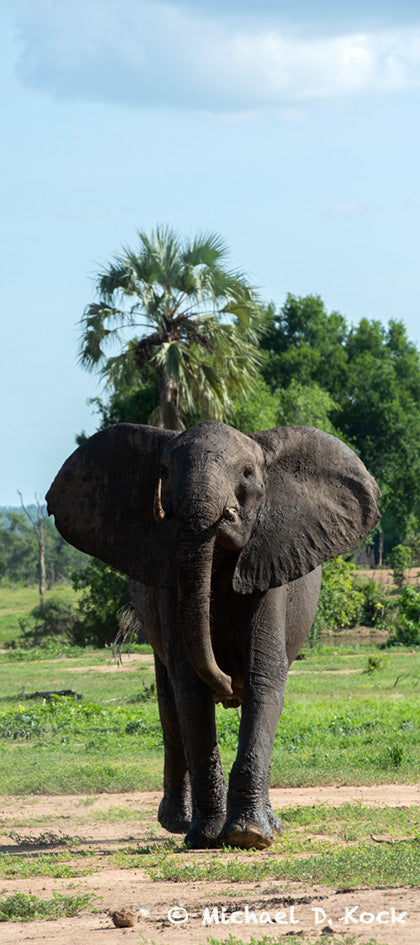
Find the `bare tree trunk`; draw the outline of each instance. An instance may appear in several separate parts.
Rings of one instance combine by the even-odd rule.
[[[49,577],[47,582],[47,586],[48,590],[50,590],[54,587],[56,577],[55,576],[55,562],[51,560],[49,567]]]
[[[384,538],[384,534],[382,530],[380,530],[379,533],[379,540],[378,551],[379,557],[378,566],[382,568],[383,558]]]
[[[36,519],[33,519],[28,510],[24,504],[21,492],[18,490],[22,508],[31,524],[35,534],[38,546],[39,583],[39,593],[42,606],[44,601],[46,586],[45,544],[44,525],[45,512],[42,508],[36,495],[37,513]]]
[[[43,521],[42,515],[39,518],[38,538],[39,560],[39,593],[42,606],[44,601],[46,586],[46,577],[45,554],[45,543]]]

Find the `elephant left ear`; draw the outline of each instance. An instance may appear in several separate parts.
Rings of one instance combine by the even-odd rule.
[[[266,496],[249,542],[241,551],[233,577],[233,589],[240,593],[251,593],[254,589],[265,590],[296,580],[330,558],[356,549],[372,530],[379,518],[377,502],[381,495],[377,484],[355,453],[335,437],[312,427],[284,427],[254,434],[249,437],[257,442],[265,453],[266,473]]]
[[[176,586],[175,563],[175,549],[170,531],[155,521],[153,513],[154,495],[159,476],[160,453],[176,434],[172,432],[143,425],[121,423],[109,427],[93,435],[68,458],[57,475],[46,496],[48,513],[55,515],[55,524],[64,539],[87,554],[92,555],[137,580],[159,587]]]

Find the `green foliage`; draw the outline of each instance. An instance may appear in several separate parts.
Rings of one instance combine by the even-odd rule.
[[[280,407],[278,392],[272,393],[262,376],[258,376],[255,381],[249,394],[236,405],[230,418],[230,423],[238,429],[247,434],[260,430],[270,429],[280,425],[279,419]]]
[[[54,892],[51,900],[42,899],[33,894],[28,894],[18,892],[10,895],[4,895],[0,897],[0,921],[27,921],[43,919],[57,919],[64,916],[73,916],[97,906],[101,898],[92,893],[76,894],[72,896]]]
[[[0,576],[4,582],[17,582],[34,583],[38,581],[39,575],[39,559],[36,535],[25,514],[17,511],[8,509],[3,511],[0,518],[0,560],[2,564]],[[55,528],[52,519],[44,518],[43,523],[45,545],[47,576],[50,585],[61,580],[68,580],[71,568],[76,567],[82,567],[88,557],[64,541]]]
[[[420,882],[420,850],[417,842],[394,844],[391,848],[373,843],[361,843],[354,847],[347,845],[316,855],[298,856],[276,859],[272,856],[256,863],[255,860],[233,856],[228,859],[212,858],[205,862],[182,862],[177,854],[170,854],[158,858],[148,864],[145,856],[141,865],[146,869],[153,881],[187,882],[192,881],[222,881],[233,883],[262,880],[267,878],[305,883],[312,886],[318,884],[332,886],[345,884],[357,887],[400,884],[414,887]],[[138,858],[132,865],[139,865]]]
[[[321,629],[339,629],[353,627],[359,623],[363,608],[363,598],[361,593],[355,585],[353,574],[354,566],[349,562],[345,561],[341,556],[324,564],[322,570],[322,584],[317,614],[310,635],[310,642],[315,642],[318,638]]]
[[[302,389],[310,401],[309,392],[314,384],[333,399],[327,406],[327,420],[359,454],[371,473],[376,477],[383,493],[381,526],[385,536],[385,553],[405,539],[410,530],[412,519],[420,517],[420,459],[418,449],[420,434],[420,356],[416,346],[408,340],[405,327],[401,321],[390,321],[387,329],[378,321],[361,320],[357,327],[350,327],[338,312],[328,313],[318,296],[297,297],[290,295],[277,315],[271,309],[267,315],[267,327],[261,342],[268,355],[263,367],[263,376],[273,394],[280,389],[293,406],[293,387]],[[287,422],[309,422],[305,419],[290,421],[290,412],[286,410]]]
[[[263,374],[271,389],[288,388],[292,381],[304,387],[314,384],[328,391],[334,399],[341,391],[345,382],[347,359],[345,345],[348,329],[344,317],[336,312],[328,314],[320,297],[316,296],[296,297],[290,294],[277,316],[271,310],[271,318],[262,339],[262,346],[271,354],[263,369]]]
[[[26,662],[23,650],[17,664],[0,653],[0,731],[0,794],[67,793],[71,794],[161,789],[163,758],[161,729],[155,691],[151,687],[153,676],[153,657],[131,666],[129,657],[124,657],[124,668],[114,672],[101,672],[109,662],[103,651],[83,653],[59,662],[48,659]],[[367,655],[381,655],[377,648],[360,646],[351,648],[319,648],[308,650],[306,659],[293,665],[287,686],[286,700],[275,739],[270,780],[273,786],[343,783],[366,784],[384,781],[418,781],[420,770],[419,652],[412,654],[401,647],[388,653],[388,661],[380,673],[366,673]],[[224,771],[228,775],[236,753],[239,721],[237,712],[217,705],[216,714]],[[57,696],[49,702],[27,700],[25,692],[70,686],[83,694],[85,702]],[[398,767],[395,763],[394,745],[404,751]],[[330,672],[352,668],[352,673]]]
[[[412,557],[411,549],[406,544],[397,544],[392,550],[389,556],[390,564],[393,570],[394,582],[398,588],[402,588],[404,582],[406,569],[410,566]]]
[[[336,405],[330,394],[314,383],[307,386],[293,380],[287,388],[281,388],[271,391],[263,377],[259,376],[256,380],[250,393],[245,400],[240,401],[235,408],[229,422],[246,434],[259,430],[270,429],[277,426],[296,425],[305,425],[316,426],[326,432],[338,435],[330,419],[330,415],[335,411]]]
[[[69,852],[59,853],[37,854],[35,859],[33,853],[28,857],[7,853],[0,854],[0,876],[7,879],[16,878],[25,878],[33,876],[50,876],[56,878],[72,878],[78,876],[83,876],[88,875],[93,871],[83,867],[76,868],[68,864]]]
[[[23,619],[19,620],[21,631],[20,635],[13,644],[23,648],[29,648],[42,646],[51,641],[64,645],[73,643],[73,633],[75,621],[75,612],[73,607],[56,596],[49,596],[44,603],[38,605],[30,611],[30,619]]]
[[[157,377],[154,382],[150,380],[137,387],[130,389],[123,393],[115,392],[111,394],[106,404],[99,398],[95,398],[90,401],[95,407],[101,417],[100,428],[104,428],[115,423],[122,422],[147,424],[151,415],[157,410],[159,403],[158,384]]]
[[[133,710],[125,707],[112,708],[88,703],[76,703],[64,697],[57,696],[47,703],[28,706],[23,704],[11,707],[0,715],[0,738],[12,740],[29,740],[59,737],[62,745],[67,744],[71,738],[80,737],[85,739],[84,750],[95,749],[105,744],[109,736],[135,735],[140,736],[143,744],[161,744],[161,733],[155,713],[151,719],[149,712],[139,716],[140,709]]]
[[[72,581],[74,589],[82,591],[72,632],[73,644],[83,646],[90,645],[98,647],[108,646],[113,643],[119,630],[118,619],[118,613],[124,605],[128,604],[130,598],[126,577],[104,563],[92,558],[85,569],[73,572]]]
[[[381,670],[385,668],[387,659],[376,655],[370,655],[368,658],[367,673],[373,673],[377,671]]]
[[[279,404],[278,425],[304,425],[315,426],[329,433],[337,435],[337,430],[329,418],[336,410],[337,406],[331,395],[316,383],[312,382],[307,385],[292,379],[288,387],[278,391]]]
[[[389,619],[388,619],[390,607],[389,598],[380,589],[375,581],[359,583],[357,572],[354,576],[355,586],[361,596],[361,609],[359,617],[360,623],[365,626],[377,628],[384,628],[389,626]]]
[[[278,945],[281,941],[278,937],[266,936],[256,938],[252,937],[246,941],[236,935],[230,933],[227,938],[217,939],[213,936],[208,936],[207,941],[208,945]],[[336,935],[329,929],[328,941],[329,945],[356,945],[357,940],[355,935],[350,935],[340,932]],[[293,932],[293,945],[312,945],[313,939],[307,936],[303,933]],[[370,938],[364,945],[382,945],[376,939]]]
[[[416,645],[420,645],[420,591],[408,584],[399,597],[397,603],[396,619],[391,637],[389,641],[390,644],[401,644],[409,646]]]
[[[170,227],[157,226],[150,236],[139,230],[137,251],[125,248],[98,278],[98,302],[89,304],[83,316],[80,361],[86,368],[99,371],[112,392],[130,395],[146,381],[154,380],[159,405],[148,417],[149,422],[172,429],[180,429],[197,417],[223,419],[231,408],[231,395],[243,396],[250,388],[262,359],[257,344],[263,314],[260,301],[242,273],[226,269],[227,247],[215,234],[201,234],[192,240],[181,239]],[[117,342],[121,353],[107,357],[106,350]],[[111,409],[124,407],[113,403]],[[132,336],[126,343],[128,330]]]

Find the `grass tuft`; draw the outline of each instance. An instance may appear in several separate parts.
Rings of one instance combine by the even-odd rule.
[[[41,899],[34,895],[29,895],[19,892],[8,896],[0,896],[0,921],[31,921],[41,919],[55,919],[77,915],[84,911],[95,909],[101,899],[94,894],[88,893],[70,896],[54,892],[52,899]]]

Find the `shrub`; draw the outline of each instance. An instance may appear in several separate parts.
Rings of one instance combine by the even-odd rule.
[[[420,645],[420,591],[416,589],[411,585],[407,585],[399,597],[397,602],[395,623],[390,637],[389,644]]]
[[[116,637],[119,629],[118,612],[128,603],[130,598],[128,589],[127,578],[99,560],[93,558],[84,570],[73,572],[72,579],[73,587],[77,590],[84,589],[79,602],[73,630],[73,641],[75,645],[84,646],[104,647],[112,644]]]
[[[318,638],[321,629],[329,629],[333,630],[352,627],[360,623],[363,607],[363,596],[361,592],[356,586],[352,572],[354,566],[340,557],[327,562],[322,569],[322,586],[316,618],[309,637],[310,642],[315,643]]]
[[[72,607],[58,598],[50,596],[43,604],[39,604],[30,611],[30,620],[23,619],[19,621],[21,632],[20,636],[14,645],[26,648],[46,645],[52,641],[67,645],[73,643],[73,634],[75,622],[75,615]]]
[[[410,566],[412,558],[412,549],[406,545],[398,544],[393,549],[389,557],[390,563],[393,570],[394,581],[397,587],[401,588],[404,583],[405,573],[406,569]]]
[[[355,586],[361,595],[361,603],[360,622],[364,625],[377,628],[384,628],[388,626],[389,603],[388,597],[380,590],[375,581],[367,582],[359,585],[356,574],[355,581]]]

